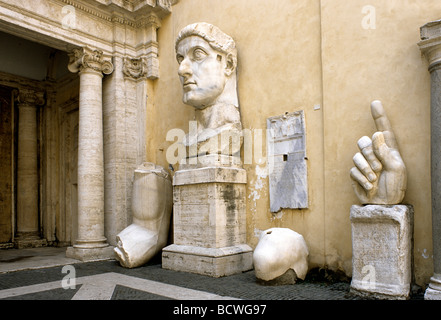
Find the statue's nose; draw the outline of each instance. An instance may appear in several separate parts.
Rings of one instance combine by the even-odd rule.
[[[178,71],[179,76],[183,77],[187,77],[190,75],[192,75],[192,71],[190,61],[186,58],[180,63]]]

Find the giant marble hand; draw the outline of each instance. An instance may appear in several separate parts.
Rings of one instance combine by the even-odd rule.
[[[358,142],[358,146],[360,150],[353,158],[355,166],[351,169],[350,173],[353,183],[353,187],[356,194],[362,204],[394,205],[401,203],[405,194],[407,183],[407,175],[406,168],[399,151],[396,139],[388,118],[380,101],[374,101],[371,105],[371,112],[378,131],[373,135],[372,139],[366,136],[361,138]]]

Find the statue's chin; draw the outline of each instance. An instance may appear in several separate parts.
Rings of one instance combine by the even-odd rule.
[[[198,110],[202,110],[206,108],[211,105],[213,104],[209,102],[204,100],[202,102],[201,99],[196,99],[188,98],[184,96],[183,101],[184,104],[191,106]]]
[[[219,102],[218,100],[223,100],[220,98],[224,95],[222,90],[225,89],[221,87],[219,88],[215,88],[211,90],[194,89],[183,93],[183,102],[187,105],[194,107],[195,109],[202,110]]]

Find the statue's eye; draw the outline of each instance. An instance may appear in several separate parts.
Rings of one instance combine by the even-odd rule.
[[[183,62],[184,57],[181,55],[177,55],[176,57],[178,64],[181,64],[182,60]]]
[[[204,59],[207,55],[205,51],[199,48],[196,48],[193,52],[193,57],[195,61],[196,59],[196,61]]]

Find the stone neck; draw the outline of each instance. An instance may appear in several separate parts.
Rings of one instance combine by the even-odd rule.
[[[204,109],[196,109],[195,114],[196,120],[198,124],[198,132],[199,132],[205,129],[210,129],[215,130],[227,124],[232,123],[240,123],[240,117],[239,108],[232,104],[227,104],[219,103],[208,107]]]

